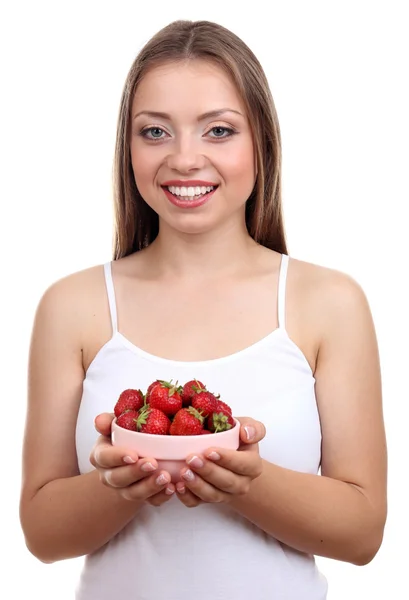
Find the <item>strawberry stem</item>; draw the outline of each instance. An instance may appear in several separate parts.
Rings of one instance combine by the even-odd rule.
[[[204,421],[204,418],[200,412],[193,407],[191,406],[189,406],[187,410],[191,414],[199,420],[202,425]]]
[[[221,413],[213,413],[212,417],[214,428],[214,432],[216,433],[224,431],[231,429],[232,425],[228,422],[228,418],[225,414]]]
[[[151,410],[148,405],[144,405],[144,407],[140,409],[138,418],[134,421],[136,421],[137,429],[139,431],[141,430],[142,426],[146,424],[148,417],[151,411]]]
[[[169,381],[162,380],[158,380],[161,384],[161,386],[168,389],[173,387],[174,384],[172,384],[172,379]]]
[[[206,386],[202,387],[197,379],[194,379],[197,385],[192,385],[191,389],[195,392],[198,393],[203,391],[207,391]]]

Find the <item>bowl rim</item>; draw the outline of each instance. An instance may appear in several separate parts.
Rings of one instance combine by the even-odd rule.
[[[121,427],[117,423],[117,417],[114,417],[111,426],[111,431],[115,428],[119,430],[127,432],[127,434],[131,435],[143,436],[143,439],[162,440],[166,440],[174,438],[176,439],[191,440],[201,438],[205,435],[207,437],[217,435],[219,440],[220,436],[224,436],[231,433],[236,427],[240,427],[240,421],[233,416],[234,422],[235,420],[235,425],[229,429],[218,433],[211,432],[208,434],[198,434],[192,435],[178,436],[166,434],[153,434],[135,431]]]

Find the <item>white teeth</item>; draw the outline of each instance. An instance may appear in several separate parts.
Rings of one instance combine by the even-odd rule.
[[[215,186],[207,186],[209,187],[201,186],[197,186],[195,187],[191,186],[187,187],[183,186],[182,187],[168,186],[168,190],[173,194],[177,196],[193,198],[194,196],[198,196],[203,195],[213,190]]]

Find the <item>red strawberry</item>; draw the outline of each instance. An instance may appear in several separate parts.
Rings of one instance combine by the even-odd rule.
[[[191,404],[194,408],[200,412],[205,419],[210,413],[217,411],[217,405],[218,401],[216,397],[210,392],[206,391],[197,392],[193,397]]]
[[[207,420],[207,427],[211,432],[216,433],[224,431],[230,429],[235,425],[234,420],[231,414],[226,411],[218,411],[210,414]]]
[[[117,417],[117,422],[116,420],[117,425],[124,428],[129,430],[136,431],[137,429],[137,420],[139,415],[139,411],[128,410]]]
[[[231,407],[224,402],[218,399],[217,400],[217,404],[216,411],[221,411],[221,412],[225,411],[232,415],[232,411]]]
[[[208,430],[204,429],[199,433],[202,435],[207,434],[211,434],[212,432]]]
[[[198,380],[196,378],[185,383],[182,389],[182,400],[184,406],[189,406],[191,403],[193,398],[198,392],[202,391],[206,391],[205,385]]]
[[[161,382],[160,380],[156,380],[150,384],[147,390],[146,395],[146,403],[149,403],[149,399],[152,392],[156,387],[160,387],[161,386]]]
[[[135,389],[125,389],[120,395],[115,405],[114,410],[115,416],[118,417],[123,413],[128,410],[138,411],[144,404],[145,401],[143,393],[139,390]]]
[[[198,411],[192,407],[183,408],[178,411],[174,417],[169,431],[170,435],[196,435],[201,434],[203,427],[204,419]]]
[[[170,419],[160,410],[146,406],[139,411],[136,424],[136,428],[138,432],[160,435],[168,435],[171,423]]]
[[[159,409],[167,415],[172,416],[176,414],[178,410],[182,409],[181,387],[176,384],[160,380],[160,384],[153,387],[149,395],[149,404],[151,408]]]

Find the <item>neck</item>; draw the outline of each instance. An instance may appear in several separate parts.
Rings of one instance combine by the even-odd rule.
[[[236,223],[226,223],[221,229],[198,234],[187,234],[170,228],[161,222],[158,236],[147,250],[150,256],[150,263],[153,269],[162,271],[165,276],[184,278],[217,278],[237,271],[239,266],[244,267],[252,260],[253,252],[258,245],[248,234],[245,222],[239,228]]]

